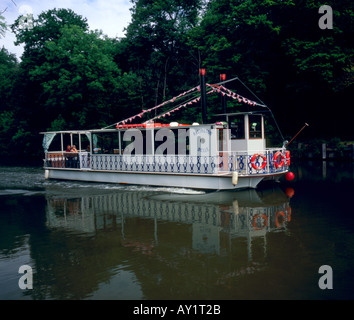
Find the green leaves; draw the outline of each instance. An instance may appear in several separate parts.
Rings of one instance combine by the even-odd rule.
[[[317,41],[309,41],[292,38],[285,40],[283,45],[286,49],[286,53],[292,58],[298,73],[311,73],[318,76],[319,81],[322,81],[331,86],[332,90],[337,91],[348,85],[344,80],[346,78],[340,78],[346,73],[353,73],[350,69],[350,54],[352,57],[354,53],[350,53],[348,49],[336,45],[333,37],[322,37]]]
[[[6,30],[7,30],[7,26],[5,20],[5,19],[0,13],[0,38],[5,36]]]
[[[44,46],[47,41],[55,41],[60,35],[60,30],[65,26],[73,26],[75,25],[84,30],[88,30],[88,26],[86,18],[83,18],[69,9],[53,9],[41,13],[38,18],[34,20],[32,28],[23,28],[21,24],[21,16],[17,19],[11,27],[12,31],[16,34],[17,39],[16,44],[25,44],[25,48],[24,57],[30,57],[35,53],[40,54]]]
[[[52,40],[46,40],[41,46],[41,55],[42,59],[35,64],[31,63],[27,64],[29,78],[35,83],[39,83],[42,88],[41,100],[44,108],[50,113],[50,118],[55,122],[55,117],[62,117],[70,127],[77,123],[82,126],[93,126],[102,118],[106,117],[108,112],[97,112],[97,105],[103,105],[109,107],[112,96],[116,94],[116,89],[119,81],[120,73],[118,66],[114,63],[110,48],[111,42],[103,40],[100,32],[87,31],[77,25],[63,25]],[[100,114],[97,120],[98,113]]]
[[[353,12],[351,0],[328,1],[333,9],[333,30],[321,30],[318,25],[320,1],[285,0],[133,0],[132,20],[126,31],[126,36],[121,39],[111,39],[96,31],[89,31],[87,19],[68,9],[55,9],[42,12],[33,22],[33,28],[22,28],[20,16],[11,27],[17,38],[17,44],[24,44],[24,53],[19,64],[4,48],[0,49],[0,131],[0,146],[14,140],[20,150],[34,142],[39,132],[51,128],[55,130],[76,128],[80,129],[103,127],[124,119],[171,98],[199,83],[198,69],[202,66],[207,69],[207,82],[218,81],[220,73],[227,73],[228,79],[238,76],[258,95],[270,105],[278,120],[289,133],[298,131],[299,122],[310,122],[315,133],[325,128],[336,128],[331,134],[338,134],[351,126],[347,119],[337,118],[338,126],[332,126],[333,115],[320,122],[318,116],[323,110],[337,105],[346,106],[351,97],[353,82]],[[197,107],[172,114],[168,121],[197,121],[201,111]],[[209,114],[219,111],[219,97],[208,98]],[[228,101],[228,110],[236,108],[233,101]],[[4,27],[4,21],[0,17],[0,37]]]
[[[195,85],[198,80],[198,62],[193,55],[187,43],[188,34],[197,23],[199,10],[201,6],[201,0],[190,0],[186,1],[176,0],[133,0],[132,21],[127,30],[126,37],[117,46],[117,57],[118,63],[124,71],[130,71],[136,73],[139,78],[140,107],[145,108],[154,106],[177,94],[182,90]],[[126,61],[124,65],[119,63],[121,60]],[[192,67],[194,72],[192,77]]]

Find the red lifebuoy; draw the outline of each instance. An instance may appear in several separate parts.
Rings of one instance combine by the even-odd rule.
[[[285,155],[286,161],[286,165],[289,166],[290,166],[290,151],[286,151],[286,157]]]
[[[290,206],[289,205],[286,209],[288,210],[286,210],[287,214],[287,221],[290,222],[291,220],[291,218],[292,210]]]
[[[251,163],[252,167],[256,170],[260,170],[264,169],[267,163],[267,161],[266,157],[262,154],[254,154],[252,158],[251,159]],[[258,168],[255,163],[256,158],[259,158],[257,157],[262,157],[263,160],[262,165],[261,164]]]
[[[267,217],[265,214],[258,215],[260,214],[256,214],[253,218],[253,227],[257,230],[259,230],[267,226],[268,226],[268,222]],[[261,217],[262,219],[263,217],[264,222],[264,226],[262,228],[258,228],[257,225],[257,219]]]
[[[280,152],[276,152],[274,155],[273,160],[275,167],[278,168],[282,167],[284,165],[285,159],[284,155]],[[280,155],[281,159],[280,163],[278,162],[278,158]]]

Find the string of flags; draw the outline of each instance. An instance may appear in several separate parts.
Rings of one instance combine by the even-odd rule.
[[[212,92],[214,92],[221,93],[224,97],[225,95],[235,100],[237,99],[239,103],[240,102],[246,103],[253,106],[258,105],[257,103],[246,98],[220,85],[214,86],[216,85],[205,84],[208,86],[212,88]]]
[[[174,102],[180,98],[185,96],[191,93],[196,90],[200,91],[200,85],[189,90],[184,92],[177,96],[149,109],[144,109],[139,113],[135,115],[124,120],[120,121],[116,123],[117,127],[120,124],[124,125],[132,121],[138,117],[141,118],[145,113],[150,112],[168,104]],[[212,89],[206,94],[210,94],[215,92],[220,93],[224,96],[225,95],[241,103],[242,102],[254,106],[256,105],[263,106],[236,93],[228,89],[221,85],[214,85],[206,84],[207,88],[208,87]],[[184,107],[200,101],[201,97],[193,98],[189,101],[183,104],[178,105],[177,107],[155,117],[144,122],[145,123],[168,116]]]
[[[200,91],[200,87],[198,86],[182,93],[181,94],[158,105],[149,109],[144,110],[144,108],[140,113],[119,122],[115,125],[123,124],[123,125],[129,122],[132,122],[136,117],[142,118],[142,117],[145,113],[150,112],[159,108],[167,104],[175,102],[178,99],[196,90]],[[170,111],[167,113],[176,111],[177,108],[172,111]],[[167,114],[166,112],[165,116]]]
[[[182,108],[197,102],[200,100],[200,97],[198,97],[184,104],[179,105],[179,106],[163,114],[157,116],[145,122],[146,123],[152,121],[156,119],[160,119],[161,117],[170,116],[170,114],[181,109]]]

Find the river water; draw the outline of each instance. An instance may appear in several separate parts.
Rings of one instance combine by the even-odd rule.
[[[291,166],[296,178],[292,182],[268,183],[255,190],[224,192],[207,192],[184,189],[143,187],[56,181],[45,180],[42,168],[0,167],[0,300],[85,299],[150,300],[155,299],[177,300],[182,299],[214,300],[257,299],[354,299],[354,228],[353,191],[354,169],[352,162],[308,162]],[[32,289],[20,287],[19,282],[24,275],[30,276],[30,272],[18,272],[22,265],[30,266],[32,273]],[[331,266],[325,271],[319,271],[322,265]],[[321,289],[320,282],[328,287]]]

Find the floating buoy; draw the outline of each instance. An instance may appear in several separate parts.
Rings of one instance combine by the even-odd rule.
[[[288,181],[292,181],[295,177],[293,173],[292,172],[288,172],[285,176],[286,180]]]

